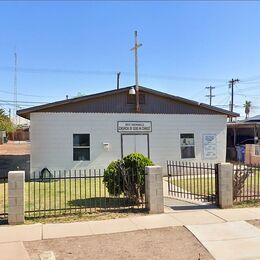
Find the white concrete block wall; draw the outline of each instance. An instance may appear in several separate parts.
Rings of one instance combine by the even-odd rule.
[[[111,161],[121,158],[121,133],[117,133],[117,121],[152,121],[152,131],[149,135],[150,157],[156,164],[165,167],[167,160],[181,160],[180,145],[180,133],[194,133],[195,143],[195,159],[190,159],[190,161],[203,161],[203,157],[202,134],[217,134],[217,159],[211,160],[206,160],[206,162],[225,162],[226,152],[226,116],[218,115],[183,115],[177,114],[173,115],[151,114],[115,114],[93,113],[31,113],[31,171],[38,171],[45,167],[52,169],[76,169],[91,168],[102,169],[108,165]],[[90,133],[90,161],[73,161],[73,134],[81,134]],[[110,151],[104,149],[103,143],[110,143]]]
[[[9,204],[8,209],[8,223],[12,225],[25,223],[24,222],[24,190],[25,176],[25,172],[23,171],[9,171],[8,174],[8,200]]]
[[[163,189],[163,168],[160,166],[148,166],[144,168],[147,175],[145,178],[145,196],[147,201],[147,205],[149,210],[149,213],[155,214],[159,214],[164,212],[164,208]]]

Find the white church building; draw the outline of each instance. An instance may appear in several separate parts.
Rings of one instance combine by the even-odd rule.
[[[105,92],[64,100],[17,111],[17,115],[30,120],[31,155],[30,162],[31,172],[40,171],[44,168],[54,170],[89,169],[87,168],[104,169],[113,160],[119,159],[133,152],[139,152],[149,157],[154,163],[165,167],[167,160],[209,162],[225,162],[226,156],[226,148],[227,118],[240,116],[238,114],[212,106],[143,87],[139,87],[138,96],[129,94],[135,89],[132,86]]]

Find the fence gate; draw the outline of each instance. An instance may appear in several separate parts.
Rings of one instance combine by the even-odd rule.
[[[168,185],[168,191],[169,195],[177,198],[181,198],[198,201],[211,203],[213,204],[218,203],[218,176],[217,165],[213,164],[205,163],[183,162],[167,161]]]

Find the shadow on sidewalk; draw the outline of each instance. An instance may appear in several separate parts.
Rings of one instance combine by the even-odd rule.
[[[215,205],[212,204],[208,205],[190,205],[182,206],[178,205],[174,206],[170,206],[170,208],[177,211],[178,210],[194,210],[209,209],[214,209],[219,208]]]
[[[199,204],[193,203],[189,201],[182,200],[174,198],[165,197],[164,200],[164,206],[165,206],[172,209],[173,210],[177,211],[192,210],[212,209],[219,208],[214,204],[209,204],[211,203],[205,204]]]

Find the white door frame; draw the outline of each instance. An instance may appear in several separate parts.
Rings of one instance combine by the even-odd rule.
[[[121,134],[121,157],[123,160],[123,136],[126,135],[143,135],[147,136],[147,146],[148,152],[147,150],[148,156],[149,159],[150,157],[150,149],[149,138],[149,134],[147,133],[125,133]]]

